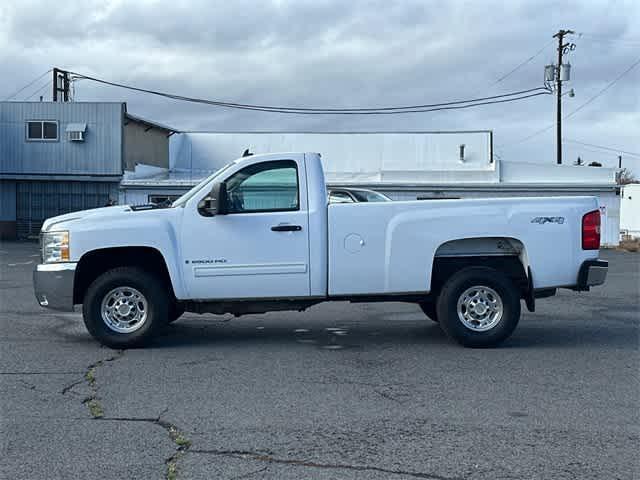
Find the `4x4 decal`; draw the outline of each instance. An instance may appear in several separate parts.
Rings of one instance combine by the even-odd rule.
[[[563,217],[536,217],[531,220],[531,223],[537,223],[542,225],[547,223],[551,223],[564,224],[565,218]]]

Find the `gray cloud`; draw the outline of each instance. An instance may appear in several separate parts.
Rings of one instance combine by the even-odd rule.
[[[438,102],[540,86],[543,65],[555,59],[554,45],[549,45],[542,55],[496,86],[490,84],[544,46],[559,27],[569,27],[585,35],[571,38],[579,46],[572,54],[574,98],[565,97],[565,111],[570,113],[636,60],[640,46],[640,5],[632,0],[592,2],[578,1],[447,2],[429,1],[310,1],[306,2],[116,1],[65,2],[64,8],[51,9],[48,2],[34,0],[0,4],[0,63],[5,74],[0,95],[1,99],[50,67],[57,66],[122,82],[194,96],[265,104],[331,106],[375,106]],[[233,111],[169,101],[80,81],[76,85],[79,100],[125,100],[130,111],[185,129],[236,130],[272,129],[396,130],[493,129],[503,158],[554,163],[554,129],[521,144],[514,142],[554,122],[555,104],[552,97],[540,97],[516,103],[462,111],[378,117],[305,117]],[[640,67],[597,100],[564,123],[567,137],[639,152]],[[615,155],[567,144],[566,155],[568,162],[578,156],[614,165]],[[640,173],[640,159],[629,159],[630,164]]]

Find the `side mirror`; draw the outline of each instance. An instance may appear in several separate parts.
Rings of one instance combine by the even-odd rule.
[[[207,216],[223,215],[227,213],[227,192],[225,182],[215,183],[212,188],[210,193],[200,202],[198,209],[202,215]]]

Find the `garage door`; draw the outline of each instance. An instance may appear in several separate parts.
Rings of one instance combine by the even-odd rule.
[[[37,237],[45,219],[70,212],[105,206],[112,199],[117,199],[118,183],[92,182],[18,182],[16,186],[16,224],[18,238]]]

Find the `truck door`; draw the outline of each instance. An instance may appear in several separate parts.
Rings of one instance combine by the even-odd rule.
[[[276,298],[304,297],[310,294],[309,278],[310,274],[309,261],[307,189],[305,170],[304,155],[292,155],[294,159],[271,160],[247,165],[226,178],[228,212],[208,218],[197,211],[185,212],[182,235],[184,277],[190,297],[196,299]]]

